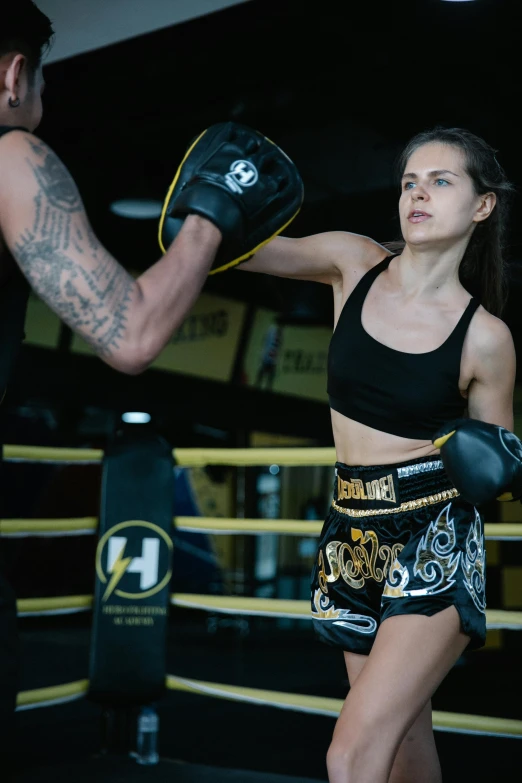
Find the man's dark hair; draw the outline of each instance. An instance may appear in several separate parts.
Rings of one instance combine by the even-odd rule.
[[[18,52],[24,55],[27,59],[30,71],[34,73],[38,67],[45,53],[49,47],[54,33],[50,19],[30,0],[9,0],[7,8],[2,10],[0,20],[0,57],[11,52]]]

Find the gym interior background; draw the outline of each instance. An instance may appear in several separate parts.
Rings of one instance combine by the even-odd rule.
[[[135,275],[158,259],[157,216],[164,196],[189,141],[208,125],[230,119],[256,127],[282,146],[300,168],[306,192],[303,209],[287,233],[293,236],[346,229],[385,241],[399,238],[394,161],[405,142],[416,132],[439,123],[470,128],[498,149],[498,159],[517,188],[507,245],[510,268],[510,298],[505,316],[519,354],[522,350],[522,231],[521,210],[522,158],[516,109],[520,79],[519,30],[513,2],[426,0],[388,4],[326,2],[314,6],[291,0],[201,3],[196,18],[164,19],[160,0],[129,4],[151,13],[154,25],[120,31],[113,15],[116,8],[125,16],[125,3],[42,1],[36,4],[55,18],[58,38],[45,69],[44,119],[38,133],[63,159],[76,180],[95,231],[114,256]],[[34,296],[30,299],[25,342],[6,400],[8,443],[104,448],[126,411],[147,411],[153,427],[174,446],[331,446],[332,440],[326,393],[326,359],[332,324],[331,292],[326,286],[234,272],[211,276],[192,312],[150,369],[138,377],[122,376],[105,365]],[[307,621],[223,616],[172,608],[169,623],[169,668],[183,676],[342,698],[347,688],[339,654],[318,644]],[[179,694],[160,703],[162,756],[187,761],[326,779],[324,760],[333,720]],[[306,599],[314,542],[280,536],[218,537],[178,534],[171,591]],[[176,513],[193,504],[202,516],[322,519],[328,506],[332,468],[286,468],[275,465],[264,468],[209,468],[177,473]],[[463,658],[434,697],[436,709],[520,718],[520,632],[490,631],[486,649]],[[100,466],[6,465],[5,517],[69,517],[98,514]],[[6,540],[9,575],[20,597],[92,593],[95,539],[89,538]],[[82,616],[22,619],[24,689],[83,677],[88,667],[89,617]],[[18,715],[20,753],[46,762],[96,752],[100,743],[95,706],[80,702]],[[475,781],[513,769],[521,750],[514,740],[439,734],[437,738],[448,782],[464,763]],[[522,611],[522,560],[520,543],[488,542],[489,606]],[[519,503],[491,507],[487,521],[522,521],[522,508]],[[515,432],[522,438],[522,385],[517,377]],[[59,40],[75,41],[81,27],[99,32],[67,49]]]

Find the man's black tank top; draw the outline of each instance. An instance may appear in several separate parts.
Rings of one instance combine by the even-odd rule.
[[[11,256],[6,251],[1,261],[3,267],[9,270],[0,287],[0,400],[3,399],[8,382],[24,336],[24,328],[29,290],[29,285]],[[9,126],[0,126],[0,137],[16,128]],[[25,128],[17,128],[15,129],[28,130]]]
[[[466,404],[459,390],[460,367],[463,344],[470,322],[480,302],[472,298],[452,333],[436,350],[418,354],[411,354],[395,350],[372,338],[363,328],[361,316],[366,295],[378,275],[388,267],[393,256],[388,256],[364,275],[346,301],[331,340],[328,358],[328,394],[331,408],[349,418],[380,431],[407,438],[429,440],[441,425],[450,420],[463,416]]]

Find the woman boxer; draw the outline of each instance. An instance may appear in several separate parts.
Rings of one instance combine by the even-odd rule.
[[[475,507],[462,498],[447,474],[431,438],[447,422],[463,415],[512,430],[515,349],[508,327],[499,319],[505,296],[502,238],[511,188],[489,144],[466,130],[435,128],[411,139],[400,161],[401,190],[399,210],[404,247],[396,254],[370,238],[350,233],[332,232],[296,239],[276,238],[240,269],[320,282],[333,286],[335,329],[329,350],[328,389],[337,459],[335,487],[331,509],[323,527],[312,577],[312,616],[319,639],[343,649],[351,688],[339,717],[326,758],[330,783],[439,783],[441,774],[432,728],[430,697],[464,650],[480,647],[485,639],[485,568],[483,522]]]

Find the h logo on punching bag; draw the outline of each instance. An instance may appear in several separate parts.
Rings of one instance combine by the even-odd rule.
[[[160,563],[169,563],[172,549],[172,540],[160,527],[145,521],[127,521],[119,524],[110,529],[99,541],[96,556],[96,571],[101,582],[107,586],[101,599],[104,603],[114,594],[122,598],[141,599],[148,597],[162,590],[170,579],[171,573],[170,567],[161,569]],[[139,581],[136,586],[136,578],[129,575],[139,574]],[[127,532],[127,536],[115,535],[123,531]],[[139,592],[135,591],[139,586]]]
[[[244,160],[238,160],[231,164],[229,173],[225,174],[225,179],[230,189],[235,192],[242,193],[242,188],[253,186],[258,180],[258,172],[256,168],[251,162]]]
[[[115,576],[121,576],[125,573],[140,573],[140,589],[145,590],[158,582],[159,553],[160,542],[158,538],[143,538],[142,543],[142,556],[132,558],[124,556],[127,538],[119,536],[112,536],[108,542],[107,571],[114,576],[105,591],[104,600],[108,598],[116,585],[111,584],[115,581]]]

